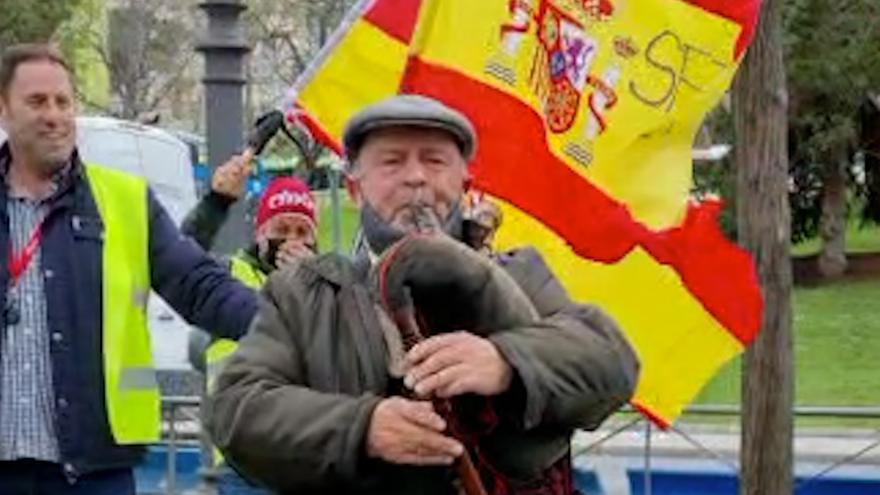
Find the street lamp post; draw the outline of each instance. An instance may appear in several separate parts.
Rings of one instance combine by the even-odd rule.
[[[205,0],[198,5],[205,12],[208,20],[206,37],[198,44],[197,50],[205,56],[205,74],[203,80],[205,88],[205,106],[206,136],[208,151],[208,163],[213,170],[242,148],[244,134],[243,99],[243,86],[247,83],[243,71],[244,58],[250,50],[243,38],[240,23],[240,15],[248,8],[239,0]],[[249,231],[244,220],[246,206],[241,203],[234,207],[230,215],[230,220],[221,231],[214,246],[217,251],[229,252],[242,244],[242,235],[246,236]]]

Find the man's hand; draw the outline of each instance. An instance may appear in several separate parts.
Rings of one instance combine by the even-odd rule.
[[[412,348],[406,357],[409,370],[405,378],[405,385],[416,393],[420,397],[428,398],[432,397],[449,398],[464,394],[471,393],[487,396],[499,395],[509,389],[514,371],[491,341],[467,332],[459,332],[440,335],[429,338]]]
[[[217,168],[212,177],[211,186],[213,192],[232,198],[239,199],[244,193],[248,177],[251,174],[253,154],[248,148],[243,154],[234,156],[222,165]]]
[[[292,265],[307,258],[314,256],[315,252],[303,243],[299,241],[288,240],[279,247],[276,257],[276,264],[278,268],[280,268]]]
[[[381,459],[390,463],[422,466],[435,465],[450,465],[465,452],[462,444],[456,440],[442,434],[446,427],[446,423],[434,410],[431,402],[418,402],[396,397],[391,397],[381,401],[373,411],[367,435],[367,454],[371,457]]]

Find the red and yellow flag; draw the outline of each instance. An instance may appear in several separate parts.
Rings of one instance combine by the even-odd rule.
[[[717,227],[718,203],[694,203],[688,195],[692,186],[691,144],[703,118],[727,90],[754,28],[759,0],[439,0],[380,0],[370,3],[360,21],[397,42],[393,51],[385,44],[380,51],[342,41],[301,93],[298,102],[315,123],[320,122],[329,141],[338,142],[343,122],[360,107],[399,91],[432,95],[469,115],[477,129],[481,143],[472,169],[476,187],[503,202],[505,220],[497,240],[502,248],[528,243],[539,248],[576,299],[599,304],[619,322],[642,360],[642,373],[634,403],[661,426],[673,421],[719,368],[752,341],[761,323],[762,299],[750,256],[725,239]],[[321,76],[356,84],[358,91],[327,83]],[[391,14],[379,23],[368,13],[383,10]],[[412,38],[389,35],[392,24]],[[362,86],[376,72],[381,84]],[[416,30],[399,28],[418,19]],[[383,59],[374,68],[369,57]],[[320,99],[311,96],[319,90],[327,96]],[[401,50],[410,58],[399,64]],[[357,24],[344,39],[353,39]]]
[[[302,78],[287,100],[287,114],[290,119],[298,119],[306,125],[314,136],[339,153],[342,134],[347,120],[362,108],[394,94],[398,91],[407,64],[409,45],[418,18],[421,0],[360,0],[329,44]]]

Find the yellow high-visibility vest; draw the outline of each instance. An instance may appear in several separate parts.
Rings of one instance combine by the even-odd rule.
[[[124,172],[89,163],[85,168],[88,182],[104,225],[102,264],[103,285],[102,290],[103,313],[102,318],[105,395],[105,401],[110,427],[116,443],[121,445],[154,443],[160,439],[161,417],[160,393],[153,360],[146,310],[150,287],[149,229],[147,183],[144,179]]]
[[[238,343],[230,339],[219,339],[211,343],[205,353],[207,390],[209,394],[215,391],[216,380],[228,359],[236,351]],[[239,254],[230,259],[230,271],[232,276],[247,286],[256,289],[260,288],[267,278],[266,274],[243,259],[243,255]],[[225,459],[219,449],[213,448],[213,466],[219,466]]]
[[[213,392],[216,379],[229,356],[237,349],[237,343],[229,339],[218,339],[211,344],[206,351],[205,357],[207,386],[209,393]],[[230,264],[230,271],[232,276],[247,286],[256,289],[260,288],[267,278],[266,274],[243,259],[242,254],[231,257]]]

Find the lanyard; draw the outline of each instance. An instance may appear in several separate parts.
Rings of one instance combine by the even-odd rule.
[[[42,227],[43,221],[41,220],[35,227],[31,233],[28,242],[20,251],[16,252],[10,249],[10,255],[8,267],[10,275],[10,288],[15,287],[30,264],[40,246],[42,239]]]

